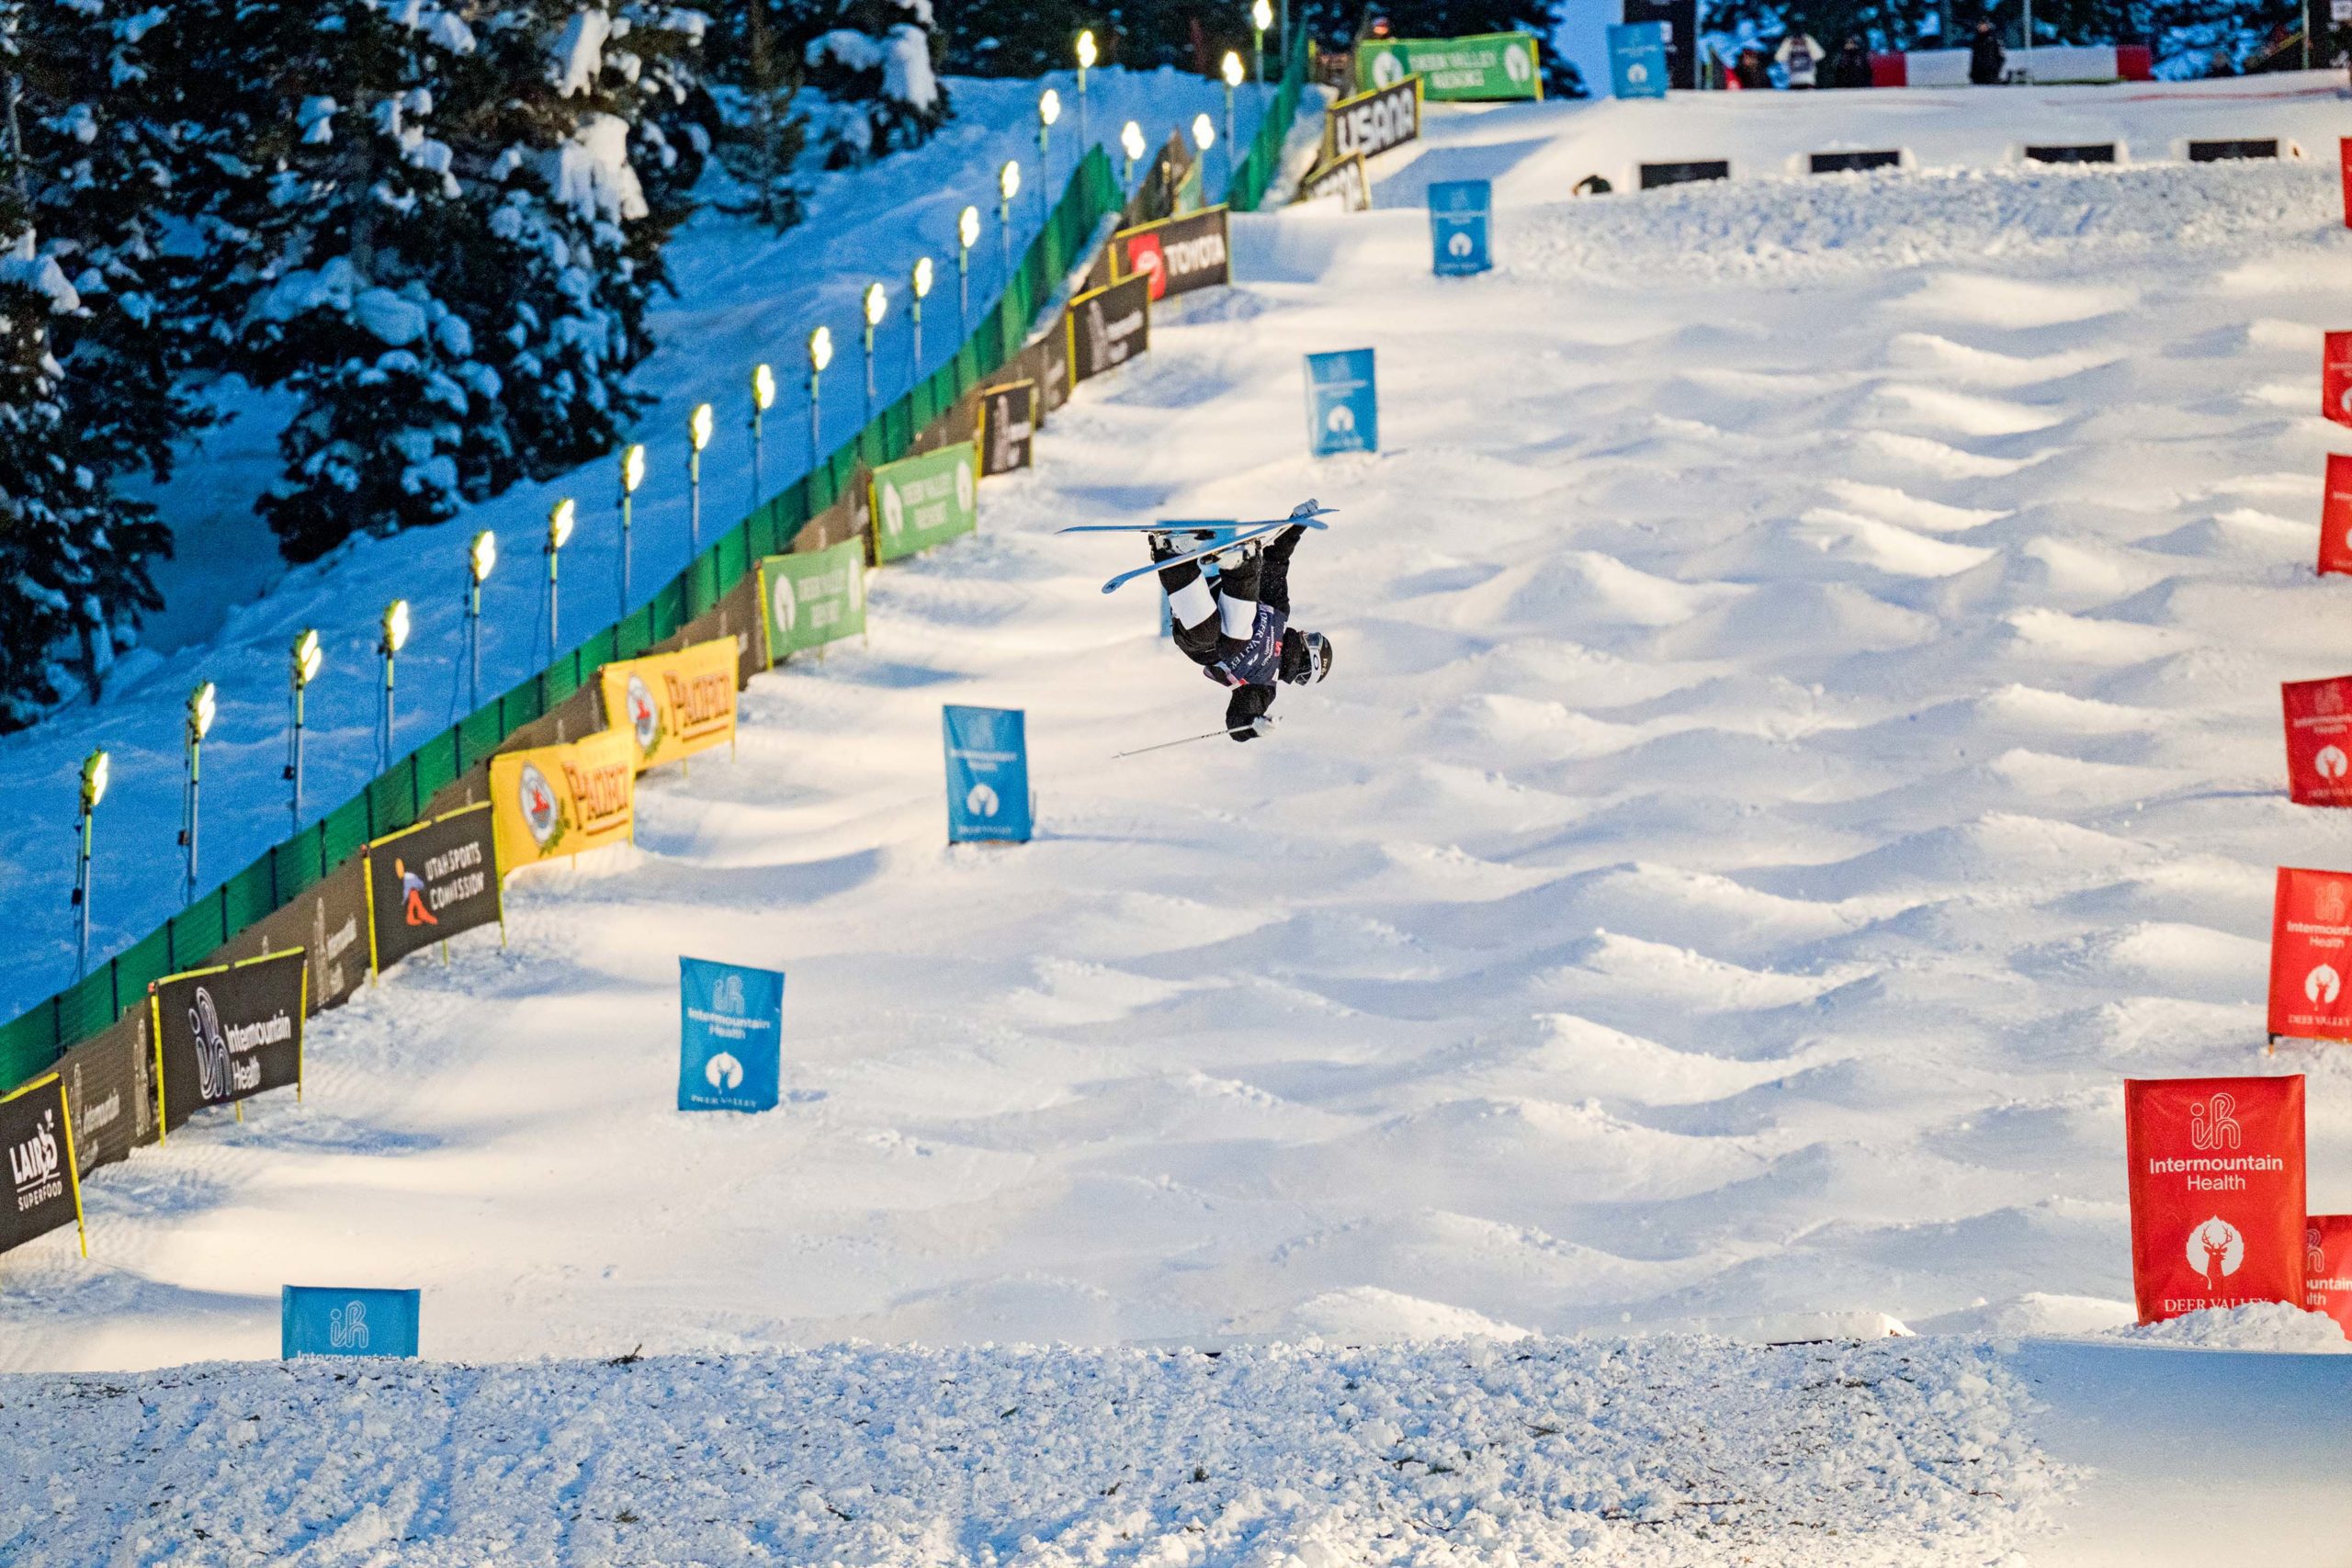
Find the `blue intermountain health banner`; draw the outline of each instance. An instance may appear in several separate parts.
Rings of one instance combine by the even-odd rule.
[[[676,1107],[681,1111],[730,1111],[754,1112],[774,1109],[779,1100],[782,1008],[786,976],[781,972],[681,956],[681,1058]]]
[[[943,708],[950,842],[984,841],[1028,842],[1033,829],[1025,745],[1025,716],[1023,711],[948,705]]]
[[[1378,413],[1374,370],[1374,350],[1363,349],[1306,355],[1310,449],[1317,457],[1351,452],[1370,452],[1378,450]]]
[[[1620,98],[1665,97],[1668,90],[1667,23],[1653,21],[1626,24],[1612,24],[1607,27],[1609,58],[1613,95]]]
[[[1469,276],[1491,269],[1490,228],[1492,207],[1492,184],[1486,180],[1433,181],[1428,187],[1428,208],[1431,224],[1434,274],[1441,276]]]
[[[281,1292],[281,1358],[308,1356],[415,1358],[418,1354],[421,1292],[413,1289],[338,1288],[286,1285]]]

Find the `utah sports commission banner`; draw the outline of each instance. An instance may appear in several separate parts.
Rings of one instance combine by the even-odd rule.
[[[632,838],[636,742],[628,733],[606,730],[571,743],[499,753],[491,759],[490,776],[497,865],[501,874],[533,863],[628,840]]]
[[[871,490],[876,560],[885,562],[907,557],[977,529],[977,452],[975,444],[966,441],[880,467],[872,471]]]
[[[1328,108],[1317,165],[1323,169],[1354,156],[1366,159],[1417,139],[1420,133],[1420,77],[1413,76],[1335,103]]]
[[[186,1123],[198,1109],[234,1102],[277,1088],[300,1085],[308,971],[304,953],[299,949],[237,964],[167,976],[149,988],[159,1094],[158,1119],[164,1133]]]
[[[2340,677],[2281,684],[2290,798],[2298,805],[2333,807],[2352,806],[2352,677]]]
[[[1512,32],[1437,39],[1366,39],[1356,48],[1357,85],[1361,88],[1389,85],[1414,74],[1424,78],[1426,96],[1437,101],[1485,101],[1542,98],[1537,39],[1531,33]]]
[[[81,1225],[80,1178],[62,1078],[52,1071],[0,1098],[0,1146],[6,1150],[9,1182],[6,1205],[0,1207],[0,1252],[5,1252],[66,1224]],[[82,1236],[83,1256],[87,1257],[86,1233]]]
[[[1070,371],[1073,383],[1103,374],[1148,350],[1151,282],[1139,275],[1073,299],[1065,318]]]
[[[2306,1273],[2304,1079],[2295,1076],[2125,1081],[2131,1235],[2138,1318],[2143,1325],[2203,1309],[2271,1301],[2303,1306]]]
[[[986,388],[978,397],[978,423],[979,470],[982,477],[991,477],[1032,467],[1034,457],[1034,441],[1040,412],[1036,383],[1024,379]]]
[[[2352,1042],[2352,985],[2346,984],[2352,964],[2347,962],[2347,942],[2352,941],[2352,874],[2324,870],[2281,868],[2277,872],[2269,984],[2267,1031],[2271,1036]]]
[[[698,643],[667,653],[606,663],[599,672],[607,730],[628,734],[636,748],[636,766],[639,772],[735,740],[740,650],[732,637]]]
[[[486,801],[450,812],[368,845],[364,865],[371,975],[411,954],[460,932],[503,919],[492,806]]]
[[[1138,276],[1148,279],[1151,301],[1230,282],[1227,207],[1219,206],[1115,232],[1111,246],[1115,282]]]
[[[866,550],[863,539],[851,539],[820,550],[763,557],[760,565],[766,660],[770,667],[794,652],[818,648],[833,640],[864,634],[865,627],[865,576]]]

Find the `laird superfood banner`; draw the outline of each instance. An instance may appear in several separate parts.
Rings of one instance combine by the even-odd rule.
[[[2326,463],[2317,569],[2320,573],[2352,573],[2352,455],[2330,453]]]
[[[2303,1306],[2306,1273],[2304,1079],[2293,1076],[2125,1081],[2131,1229],[2135,1292],[2141,1323],[2151,1323],[2202,1309],[2270,1301]]]
[[[628,733],[606,730],[574,742],[500,753],[492,758],[490,774],[497,865],[502,874],[536,863],[628,840],[632,838],[636,741]]]
[[[1412,74],[1425,78],[1427,96],[1435,101],[1487,101],[1542,98],[1537,39],[1530,33],[1513,32],[1431,39],[1368,39],[1356,46],[1357,83],[1360,87],[1385,86]]]
[[[2277,874],[2271,950],[2267,1032],[2271,1036],[2352,1042],[2352,986],[2347,986],[2347,942],[2352,942],[2352,873],[2280,867]]]
[[[697,643],[666,653],[605,664],[599,673],[607,729],[630,735],[636,748],[636,767],[641,772],[734,740],[736,729],[739,649],[732,637]]]
[[[81,1224],[80,1178],[67,1112],[64,1089],[59,1074],[50,1072],[0,1099],[0,1146],[7,1150],[8,1200],[0,1209],[0,1252],[6,1252],[62,1226]],[[87,1257],[86,1234],[81,1248]]]
[[[991,477],[1032,467],[1038,412],[1037,387],[1034,381],[1021,380],[986,388],[979,395],[979,443],[981,477]]]
[[[1065,317],[1072,382],[1082,381],[1114,368],[1148,348],[1150,281],[1140,275],[1073,299]]]
[[[820,550],[762,558],[761,568],[766,659],[771,666],[790,654],[864,633],[865,626],[865,545],[854,538]]]
[[[463,931],[502,920],[501,883],[496,852],[493,807],[479,802],[370,843],[364,863],[371,973],[379,972],[415,952]]]
[[[2352,807],[2352,676],[2281,684],[2290,798],[2298,805]]]
[[[1351,157],[1369,158],[1418,139],[1420,133],[1421,77],[1409,76],[1332,104],[1327,111],[1317,167],[1329,166]]]
[[[2324,417],[2340,423],[2352,424],[2352,331],[2325,333],[2324,338],[2323,372],[2321,412]]]
[[[232,964],[166,976],[149,989],[162,1126],[165,1133],[184,1124],[198,1109],[241,1100],[272,1089],[300,1085],[308,965],[301,949]]]
[[[2352,1214],[2313,1215],[2306,1219],[2305,1304],[2308,1310],[2323,1313],[2334,1319],[2348,1338],[2352,1338]]]
[[[886,562],[914,554],[977,529],[977,451],[974,443],[959,443],[875,468],[871,483],[876,560]]]
[[[1196,212],[1116,232],[1111,245],[1117,280],[1141,276],[1149,281],[1148,298],[1155,300],[1230,282],[1227,208],[1220,204]]]

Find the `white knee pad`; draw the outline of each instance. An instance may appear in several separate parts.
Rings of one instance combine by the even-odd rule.
[[[1169,595],[1172,619],[1179,626],[1194,627],[1214,619],[1217,613],[1216,599],[1202,578],[1196,576]]]
[[[1225,636],[1238,639],[1247,639],[1253,632],[1258,602],[1227,595],[1221,599],[1222,629]]]

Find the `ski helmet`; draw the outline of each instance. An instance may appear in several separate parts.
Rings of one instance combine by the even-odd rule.
[[[1285,630],[1283,641],[1280,677],[1286,683],[1304,684],[1320,682],[1329,674],[1333,655],[1329,639],[1318,632],[1301,633],[1295,629]]]

